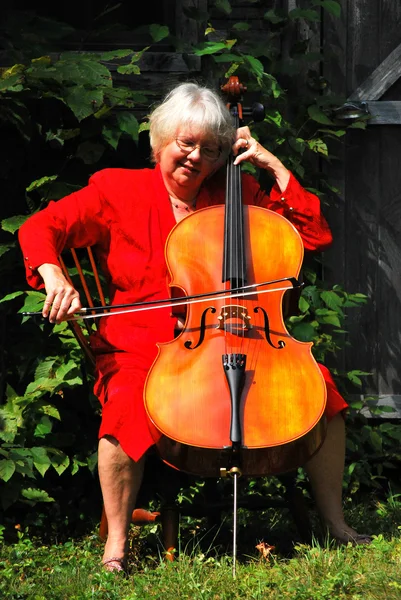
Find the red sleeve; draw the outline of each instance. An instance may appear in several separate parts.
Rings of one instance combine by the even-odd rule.
[[[47,263],[59,265],[58,256],[64,247],[82,247],[95,244],[105,232],[105,225],[102,221],[102,202],[101,193],[96,183],[96,174],[90,181],[88,186],[56,202],[52,202],[43,210],[31,216],[21,227],[19,231],[19,240],[23,254],[27,280],[33,288],[38,289],[43,288],[43,281],[37,270],[40,265]]]
[[[246,176],[246,187],[248,200],[246,202],[258,205],[276,212],[284,216],[296,227],[302,238],[306,250],[317,251],[321,251],[327,248],[332,242],[332,235],[327,222],[321,212],[320,207],[320,201],[318,197],[304,189],[291,173],[290,179],[286,189],[282,193],[277,184],[274,185],[269,196],[263,192],[254,178],[250,176]],[[249,192],[254,198],[249,202]]]

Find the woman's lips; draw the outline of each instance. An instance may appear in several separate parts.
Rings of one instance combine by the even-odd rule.
[[[200,171],[194,167],[194,166],[181,163],[180,164],[181,168],[185,169],[183,170],[190,173],[197,173]]]

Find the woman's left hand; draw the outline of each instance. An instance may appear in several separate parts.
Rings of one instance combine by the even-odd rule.
[[[253,138],[249,128],[245,127],[240,127],[237,131],[237,137],[232,149],[233,153],[236,158],[233,164],[237,165],[244,161],[248,161],[257,167],[268,171],[272,173],[282,192],[286,189],[290,177],[290,173],[277,157],[263,147],[257,140]],[[244,151],[239,154],[237,153],[242,149]]]

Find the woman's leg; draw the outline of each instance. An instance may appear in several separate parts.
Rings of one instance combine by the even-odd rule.
[[[128,548],[128,533],[132,512],[135,506],[136,498],[142,481],[144,462],[143,458],[137,462],[133,461],[122,449],[118,441],[113,436],[104,436],[99,442],[98,469],[105,511],[108,523],[108,536],[105,546],[103,560],[106,561],[111,558],[125,559]],[[114,564],[110,563],[110,568],[117,568]]]
[[[360,535],[345,522],[342,505],[342,490],[345,456],[345,424],[342,416],[339,412],[334,418],[329,421],[325,440],[322,446],[315,456],[311,458],[305,466],[312,488],[317,507],[320,515],[332,536],[341,542],[368,543],[370,540],[369,536]]]

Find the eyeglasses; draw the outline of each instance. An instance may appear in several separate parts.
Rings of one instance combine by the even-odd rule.
[[[179,149],[183,152],[187,154],[192,153],[195,149],[199,148],[202,157],[209,161],[215,161],[220,157],[221,153],[221,149],[218,147],[203,146],[195,143],[191,140],[186,138],[176,138],[176,143]]]

